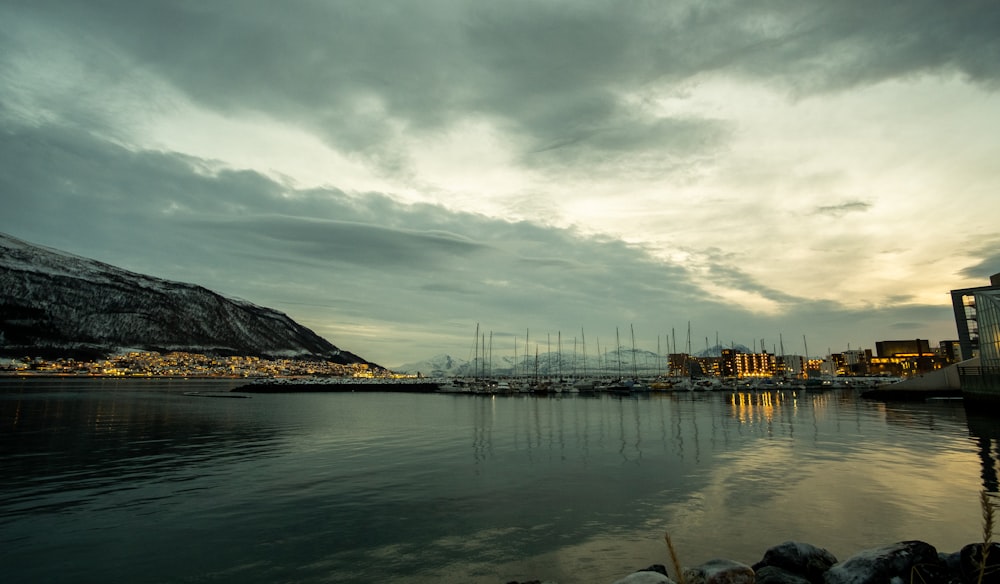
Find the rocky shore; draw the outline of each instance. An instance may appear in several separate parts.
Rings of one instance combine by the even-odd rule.
[[[612,584],[908,584],[1000,584],[1000,544],[991,543],[988,547],[977,543],[967,545],[954,553],[942,553],[923,541],[905,541],[861,551],[841,562],[829,552],[807,543],[789,541],[768,549],[761,560],[752,566],[726,559],[712,560],[695,567],[685,568],[679,580],[672,579],[664,565],[654,565],[621,578]],[[542,581],[508,582],[508,584],[556,584]],[[984,548],[986,552],[985,568],[981,568]]]

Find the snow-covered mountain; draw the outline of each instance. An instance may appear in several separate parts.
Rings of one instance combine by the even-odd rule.
[[[282,313],[244,301],[228,298],[197,285],[164,280],[131,272],[106,264],[52,249],[33,245],[0,233],[0,354],[16,356],[74,355],[95,356],[113,353],[124,348],[162,351],[183,351],[209,354],[321,359],[346,364],[367,362],[358,356],[340,349]]]
[[[592,375],[629,377],[634,374],[645,376],[667,373],[666,356],[642,349],[631,350],[624,348],[619,351],[609,351],[599,355],[593,354],[586,356],[569,352],[552,352],[542,353],[537,356],[519,356],[516,363],[511,355],[464,359],[445,354],[438,355],[422,361],[400,365],[392,370],[400,373],[415,374],[419,373],[426,377],[531,376],[536,374],[547,377]],[[732,348],[740,352],[747,353],[751,350],[739,343],[731,347],[715,346],[695,354],[696,358],[719,357],[724,349]]]
[[[551,352],[519,357],[515,363],[512,355],[464,359],[442,354],[420,362],[401,365],[392,369],[397,372],[412,374],[419,373],[426,377],[462,377],[485,376],[528,376],[537,375],[546,377],[561,376],[565,377],[589,375],[618,376],[631,376],[635,374],[642,376],[654,375],[666,372],[666,358],[650,351],[623,349],[619,352],[613,351],[585,357],[581,354]]]
[[[726,349],[733,349],[741,353],[750,353],[752,350],[741,344],[736,344],[732,346],[727,346],[717,345],[693,354],[697,357],[705,358],[708,357],[719,357],[722,355],[722,351]]]
[[[414,375],[419,374],[425,377],[440,377],[465,376],[467,371],[471,371],[471,367],[468,361],[450,356],[446,354],[441,354],[422,361],[404,364],[397,367],[393,367],[392,370],[398,373],[402,373]]]

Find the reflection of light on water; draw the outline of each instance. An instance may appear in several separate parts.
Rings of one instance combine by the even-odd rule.
[[[914,441],[914,433],[886,423],[895,420],[912,429],[953,431],[949,418],[924,411],[894,413],[881,406],[834,394],[801,394],[777,392],[735,392],[725,401],[729,414],[738,426],[763,439],[749,441],[741,448],[716,455],[705,485],[681,500],[662,507],[675,543],[697,556],[690,561],[700,561],[721,555],[750,563],[757,561],[766,548],[789,539],[806,541],[829,549],[842,558],[862,549],[905,539],[922,539],[949,553],[976,539],[978,524],[977,486],[968,473],[971,450],[962,438],[937,436],[932,444]],[[812,424],[813,433],[807,449],[792,431],[797,423]]]
[[[96,449],[79,449],[75,436],[64,436],[60,449],[85,458],[67,460],[49,499],[64,498],[70,488],[80,491],[79,513],[26,518],[39,542],[35,556],[17,558],[27,573],[54,549],[50,538],[62,535],[66,545],[56,548],[79,562],[80,533],[95,550],[119,539],[118,523],[145,514],[149,528],[129,530],[129,538],[140,542],[136,571],[156,561],[145,550],[175,542],[163,534],[203,529],[214,550],[228,554],[211,573],[267,556],[258,581],[403,580],[416,583],[477,583],[534,580],[610,582],[651,563],[669,563],[662,535],[669,531],[685,565],[720,556],[755,563],[766,548],[791,538],[826,547],[841,558],[862,548],[907,539],[923,539],[949,552],[975,539],[979,530],[977,443],[965,436],[964,419],[925,405],[887,408],[849,396],[780,390],[768,392],[668,394],[629,399],[383,395],[313,395],[256,397],[252,400],[125,399],[122,395],[65,400],[64,407],[87,425],[85,436],[97,436],[94,414],[101,404],[102,429],[118,415],[121,427],[135,431]],[[98,497],[80,487],[78,461],[93,469],[97,488],[138,487],[137,492]],[[0,400],[0,416],[28,426],[41,400],[20,414]],[[49,454],[44,460],[18,457],[16,469],[51,474]],[[53,445],[20,431],[21,447],[47,454]],[[37,485],[16,492],[32,505],[39,496]],[[167,508],[163,494],[180,495],[183,506]],[[147,438],[149,427],[171,432]]]
[[[744,392],[734,392],[730,399],[733,417],[741,424],[748,425],[764,425],[770,429],[776,414],[786,403],[793,408],[797,407],[795,393],[787,394],[781,391],[772,391]]]

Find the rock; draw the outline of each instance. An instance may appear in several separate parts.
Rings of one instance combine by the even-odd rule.
[[[825,549],[816,547],[807,543],[788,541],[767,550],[761,562],[753,566],[754,571],[758,574],[758,582],[762,567],[775,567],[794,575],[800,576],[812,584],[822,584],[824,573],[837,563],[836,557]]]
[[[755,567],[755,572],[756,584],[811,584],[809,580],[802,576],[785,570],[776,566],[763,566],[758,569]]]
[[[964,546],[959,553],[960,572],[967,582],[979,582],[979,576],[983,544],[975,543]],[[992,543],[987,553],[986,560],[986,569],[983,575],[982,584],[1000,584],[1000,544]]]
[[[661,564],[655,564],[639,571],[644,571],[657,572],[665,576],[669,576],[669,575],[665,566]]]
[[[939,552],[939,559],[942,565],[951,573],[959,575],[961,574],[961,558],[962,556],[961,551],[949,554],[943,552]]]
[[[919,541],[906,541],[887,546],[862,551],[843,562],[834,565],[824,574],[824,583],[829,584],[885,584],[895,580],[901,584],[911,582],[936,581],[933,576],[942,569],[936,549],[929,544]]]
[[[735,561],[722,559],[715,559],[704,563],[698,566],[684,570],[684,580],[686,584],[755,584],[755,575],[753,569],[749,566]]]
[[[614,584],[675,584],[672,580],[658,571],[642,571],[636,572],[614,582]]]
[[[675,584],[668,576],[667,571],[665,566],[661,564],[655,564],[636,572],[626,577],[616,581],[614,584],[649,584],[666,583]]]

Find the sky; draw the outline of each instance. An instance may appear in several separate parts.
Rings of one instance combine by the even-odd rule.
[[[955,339],[949,290],[984,285],[1000,268],[1000,9],[994,0],[658,2],[385,0],[376,1],[0,1],[0,232],[148,275],[193,283],[284,312],[342,348],[390,368],[441,354],[472,357],[476,329],[492,338],[493,354],[554,347],[557,339],[593,353],[620,340],[650,350],[686,350],[699,351],[716,342],[817,356],[896,339]]]

